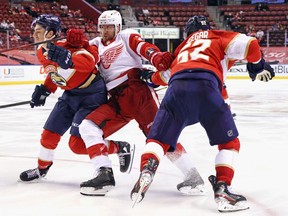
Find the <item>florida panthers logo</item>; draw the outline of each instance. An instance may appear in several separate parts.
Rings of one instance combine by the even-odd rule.
[[[116,60],[122,51],[124,46],[123,44],[120,44],[107,50],[101,55],[101,60],[102,64],[105,69],[108,69],[112,63]]]
[[[65,78],[64,78],[59,74],[56,72],[50,72],[49,74],[53,83],[59,86],[66,86],[67,84]]]

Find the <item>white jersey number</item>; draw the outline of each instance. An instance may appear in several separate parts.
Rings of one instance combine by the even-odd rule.
[[[182,48],[183,52],[181,50],[178,56],[178,61],[179,63],[184,62],[186,62],[190,60],[195,60],[199,58],[205,59],[205,60],[209,61],[209,56],[204,54],[200,53],[201,52],[208,48],[211,44],[211,40],[203,39],[197,39],[199,40],[192,41],[189,43],[188,43]],[[187,50],[185,50],[189,47],[197,47],[195,46],[199,46],[196,48],[191,52]]]

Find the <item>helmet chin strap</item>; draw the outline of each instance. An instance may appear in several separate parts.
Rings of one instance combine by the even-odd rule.
[[[185,40],[187,37],[187,33],[185,31],[183,34],[183,39]]]
[[[120,26],[121,25],[116,26],[115,24],[115,33],[114,40],[119,33],[121,31]]]
[[[50,40],[54,38],[55,38],[56,35],[54,34],[51,38],[47,38],[47,35],[49,31],[45,30],[44,37],[44,41]],[[44,43],[40,45],[44,48],[44,49],[48,51],[47,44],[48,43]],[[45,56],[45,53],[44,54]]]

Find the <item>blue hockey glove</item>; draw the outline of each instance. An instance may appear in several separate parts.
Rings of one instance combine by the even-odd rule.
[[[256,64],[251,63],[247,63],[247,68],[249,75],[253,82],[255,79],[266,82],[272,79],[275,75],[274,69],[269,65],[269,63],[268,65],[262,57],[261,61]]]
[[[247,68],[249,75],[253,82],[256,78],[257,74],[263,71],[264,70],[265,60],[262,58],[259,62],[255,64],[250,62],[247,63]]]
[[[264,68],[264,70],[256,75],[256,79],[262,81],[267,82],[272,79],[275,75],[274,69],[273,69],[269,64],[265,63]]]
[[[31,108],[34,108],[34,106],[44,106],[46,99],[50,94],[51,93],[47,90],[46,90],[45,86],[41,84],[42,85],[36,85],[36,86],[32,95],[32,97],[30,103]]]
[[[62,47],[54,45],[53,43],[49,43],[47,44],[48,52],[48,59],[57,63],[61,68],[66,69],[70,68],[73,65],[72,60],[72,55],[70,51]]]
[[[152,81],[152,76],[154,73],[153,71],[149,70],[141,70],[140,75],[140,79],[144,81],[149,86],[155,88],[159,87],[159,85],[155,85]]]

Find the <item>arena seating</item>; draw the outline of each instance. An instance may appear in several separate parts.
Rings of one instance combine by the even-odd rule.
[[[275,22],[281,22],[281,24],[286,25],[288,24],[287,16],[288,6],[288,5],[269,5],[269,10],[267,11],[254,11],[255,7],[254,5],[250,5],[248,6],[220,6],[219,9],[221,13],[225,16],[229,14],[230,12],[233,15],[238,12],[243,11],[242,15],[243,19],[240,23],[241,25],[245,25],[252,22],[258,28],[262,28],[263,30],[267,30],[271,28]],[[239,22],[234,23],[234,25],[240,24],[239,23]]]
[[[159,5],[151,6],[141,5],[143,6],[138,6],[134,7],[135,11],[140,11],[143,9],[145,9],[149,11],[149,16],[154,22],[157,21],[157,25],[160,26],[167,26],[172,25],[183,28],[185,24],[190,17],[194,15],[203,15],[207,16],[212,26],[215,26],[215,24],[207,12],[205,6],[194,6],[196,5],[188,6],[167,6]],[[137,21],[144,21],[145,17],[143,16],[139,16]]]
[[[262,29],[266,34],[266,30],[270,30],[275,23],[279,23],[283,26],[288,27],[288,4],[274,4],[269,6],[269,11],[254,11],[255,7],[254,5],[220,6],[218,8],[220,12],[224,17],[230,13],[234,14],[243,10],[242,20],[233,22],[232,25],[240,25],[245,26],[248,24],[254,24],[256,29]],[[156,21],[153,25],[162,26],[171,26],[171,25],[183,28],[188,18],[194,15],[203,15],[207,16],[213,28],[216,25],[207,12],[205,6],[201,5],[166,5],[140,4],[141,2],[133,8],[135,12],[143,9],[147,9],[152,20]],[[43,2],[24,2],[20,3],[25,7],[30,7],[32,6],[36,8],[36,14],[48,13],[52,13],[61,17],[64,31],[69,28],[74,27],[82,29],[85,33],[88,39],[90,39],[97,36],[96,25],[97,24],[95,20],[90,20],[84,17],[78,17],[62,16],[62,9],[55,7],[53,9],[51,3]],[[5,20],[15,23],[15,29],[17,29],[22,40],[16,41],[10,41],[10,47],[17,47],[32,41],[30,29],[30,25],[34,17],[30,14],[15,14],[11,13],[10,6],[7,2],[0,5],[1,14],[0,12],[0,21]],[[270,36],[269,45],[272,46],[283,46],[285,38],[282,30],[269,31]],[[6,41],[7,34],[3,29],[0,33],[3,43],[2,48],[6,46]],[[108,9],[107,8],[107,4],[92,4],[101,11]],[[263,38],[262,45],[267,45],[266,37]],[[142,16],[137,17],[139,21],[144,21],[144,17]]]
[[[255,11],[255,5],[242,5],[234,6],[236,5],[220,6],[219,8],[220,12],[224,17],[224,18],[230,15],[235,16],[236,14],[241,12],[240,18],[231,22],[231,28],[243,29],[244,30],[247,26],[252,25],[254,26],[256,33],[260,29],[264,30],[265,35],[261,43],[262,47],[267,45],[267,34],[269,34],[269,46],[284,46],[285,36],[285,29],[287,29],[288,23],[288,4],[269,4],[269,10],[263,11]],[[244,31],[243,33],[248,33]]]
[[[33,20],[37,15],[46,13],[49,14],[53,14],[58,16],[61,18],[63,31],[65,31],[69,28],[74,27],[82,29],[86,34],[89,39],[96,36],[96,26],[92,32],[88,32],[86,28],[89,22],[86,18],[82,17],[67,16],[63,16],[63,10],[60,9],[60,7],[54,7],[50,4],[46,2],[33,2],[32,4],[29,2],[24,2],[20,5],[22,5],[26,8],[33,9],[33,13],[24,14],[16,13],[12,13],[11,9],[9,4],[0,4],[0,21],[5,20],[9,22],[9,23],[14,22],[15,28],[13,31],[9,31],[11,37],[11,32],[13,32],[15,29],[21,38],[21,40],[10,40],[9,45],[10,43],[10,48],[20,46],[28,42],[32,42],[33,40],[31,37],[31,24]],[[2,29],[0,32],[0,35],[3,41],[3,47],[6,47],[6,39],[7,35],[6,31]],[[31,47],[26,48],[31,50]]]

